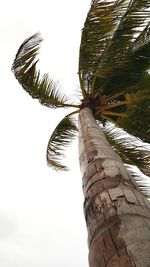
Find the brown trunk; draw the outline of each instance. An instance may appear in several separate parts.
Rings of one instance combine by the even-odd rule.
[[[88,233],[89,257],[89,263],[90,267],[132,267],[150,267],[150,205],[148,201],[140,191],[129,175],[119,156],[114,152],[105,137],[103,133],[99,128],[89,108],[85,108],[81,110],[79,117],[79,149],[80,165],[83,176],[83,190],[85,198],[84,206],[84,210]]]

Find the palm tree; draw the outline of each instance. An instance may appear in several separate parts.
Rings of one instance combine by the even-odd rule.
[[[42,38],[38,32],[23,42],[16,55],[12,69],[16,78],[25,90],[34,98],[38,98],[41,104],[51,108],[76,108],[73,112],[67,114],[53,132],[48,143],[47,152],[47,161],[49,166],[57,170],[67,170],[67,168],[60,160],[63,156],[64,149],[77,134],[79,138],[79,158],[81,170],[83,176],[84,210],[88,233],[89,257],[89,267],[119,266],[123,267],[136,266],[146,267],[150,265],[150,205],[147,199],[134,181],[133,177],[138,180],[139,172],[135,174],[130,166],[135,166],[143,173],[149,177],[150,171],[149,165],[150,159],[150,152],[147,144],[150,140],[150,93],[150,0],[93,0],[83,28],[79,56],[79,67],[78,71],[81,93],[80,102],[72,103],[66,95],[62,93],[55,82],[46,74],[41,77],[40,72],[36,70],[38,60],[36,60]],[[79,113],[79,120],[78,127],[75,118]]]

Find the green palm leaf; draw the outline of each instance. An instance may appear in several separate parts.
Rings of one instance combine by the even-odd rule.
[[[125,164],[128,164],[133,166],[137,166],[142,173],[148,176],[150,176],[150,145],[146,144],[147,143],[144,144],[134,137],[130,135],[127,135],[127,133],[113,124],[108,123],[102,128],[105,134],[107,139],[111,145],[116,151],[120,156]]]
[[[47,150],[47,162],[49,166],[56,170],[68,170],[68,169],[65,165],[61,164],[60,159],[64,157],[64,148],[69,145],[69,144],[74,138],[77,132],[77,128],[73,119],[69,117],[65,117],[57,126],[53,132],[48,143]]]
[[[128,51],[128,55],[123,59],[123,58],[118,61],[121,61],[117,63],[116,64],[114,60],[114,66],[112,66],[110,73],[108,71],[107,75],[108,79],[104,81],[105,80],[102,76],[104,75],[103,71],[100,73],[100,77],[96,79],[95,86],[95,88],[99,88],[103,87],[103,93],[108,94],[120,93],[120,92],[124,93],[125,92],[131,92],[131,87],[134,87],[134,91],[138,91],[139,89],[138,84],[143,85],[145,84],[145,80],[150,79],[148,74],[148,70],[150,69],[150,40],[148,36],[147,35],[147,39],[145,39],[145,43],[141,45],[135,42],[133,47],[132,50]],[[150,85],[148,85],[148,89],[150,89]]]
[[[59,107],[68,106],[66,102],[67,102],[67,97],[63,94],[61,94],[58,88],[58,84],[53,81],[54,80],[49,79],[48,74],[43,75],[43,77],[40,77],[40,71],[36,71],[36,67],[38,60],[36,60],[36,56],[37,56],[39,50],[39,46],[42,40],[39,33],[37,33],[32,36],[24,41],[22,45],[20,47],[17,53],[13,64],[12,69],[16,78],[21,85],[22,85],[23,89],[29,93],[33,98],[37,98],[40,102],[42,104],[46,106],[56,108],[54,107]]]
[[[130,1],[123,0],[119,0],[115,2],[113,1],[104,1],[98,0],[100,1],[92,1],[91,7],[86,19],[82,33],[81,43],[80,47],[79,64],[79,69],[82,74],[84,79],[87,74],[94,73],[99,65],[107,49],[107,47],[114,33],[114,31],[117,26],[119,20],[120,20],[121,16],[124,12],[125,7],[125,3]]]
[[[126,9],[120,20],[112,38],[108,49],[108,59],[113,59],[118,62],[118,58],[122,58],[125,54],[127,54],[129,49],[133,46],[134,40],[136,40],[139,35],[143,32],[144,27],[147,26],[149,19],[149,11],[148,9],[150,6],[149,0],[131,0],[129,1],[124,1],[125,3]]]
[[[131,105],[131,107],[129,104],[127,111],[124,113],[128,116],[126,118],[122,118],[117,121],[117,125],[120,127],[121,127],[127,132],[139,138],[145,142],[146,142],[150,143],[150,97],[148,94],[144,94],[146,95],[142,97],[142,95],[138,97],[136,101],[136,98]],[[132,96],[137,96],[137,94],[135,95]]]
[[[148,23],[149,19],[149,10],[150,4],[149,0],[132,0],[130,1],[126,1],[126,11],[123,15],[110,43],[108,50],[107,56],[105,60],[107,63],[110,62],[113,64],[118,64],[121,59],[122,62],[122,58],[127,55],[129,51],[133,46],[134,42],[143,31],[144,27],[146,27]]]
[[[148,178],[145,174],[144,176],[143,173],[139,171],[139,169],[134,166],[134,167],[131,165],[126,165],[127,170],[129,174],[134,180],[140,189],[149,200],[150,200],[150,193],[149,180],[149,176]]]
[[[143,31],[139,34],[138,39],[137,37],[133,44],[132,49],[132,50],[136,50],[135,51],[140,49],[147,45],[150,41],[150,22],[148,22],[148,23]]]
[[[149,26],[150,17],[149,14],[149,9],[150,5],[149,0],[115,1],[102,1],[92,1],[92,4],[86,20],[82,35],[79,61],[80,73],[82,70],[83,79],[86,79],[86,75],[90,73],[91,91],[95,90],[106,95],[117,93],[131,92],[130,88],[134,86],[138,83],[143,83],[145,79],[145,75],[150,67],[150,55]]]

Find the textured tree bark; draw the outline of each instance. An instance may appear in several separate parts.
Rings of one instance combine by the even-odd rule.
[[[132,267],[150,267],[150,205],[148,201],[140,191],[129,175],[119,156],[114,152],[105,137],[103,133],[98,126],[89,108],[83,108],[79,115],[79,155],[81,171],[83,176],[83,190],[85,198],[84,206],[84,210],[88,233],[89,257],[89,263],[90,267]]]

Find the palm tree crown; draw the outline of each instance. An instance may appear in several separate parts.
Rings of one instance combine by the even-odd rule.
[[[40,72],[36,70],[37,61],[36,59],[42,39],[39,33],[37,33],[25,40],[18,50],[12,68],[16,78],[25,90],[34,98],[38,98],[41,104],[51,108],[74,107],[75,111],[66,115],[66,116],[58,125],[52,134],[48,143],[47,152],[47,161],[49,165],[55,169],[62,170],[68,169],[60,161],[64,149],[75,136],[78,130],[73,116],[85,107],[90,107],[96,120],[105,133],[107,138],[112,146],[120,155],[124,163],[137,166],[145,175],[150,175],[150,170],[148,163],[150,160],[150,154],[146,144],[139,141],[150,142],[150,94],[149,96],[150,87],[150,0],[93,0],[83,28],[82,33],[79,56],[79,66],[78,73],[82,97],[79,105],[70,102],[57,86],[57,84],[46,74],[41,77]]]

